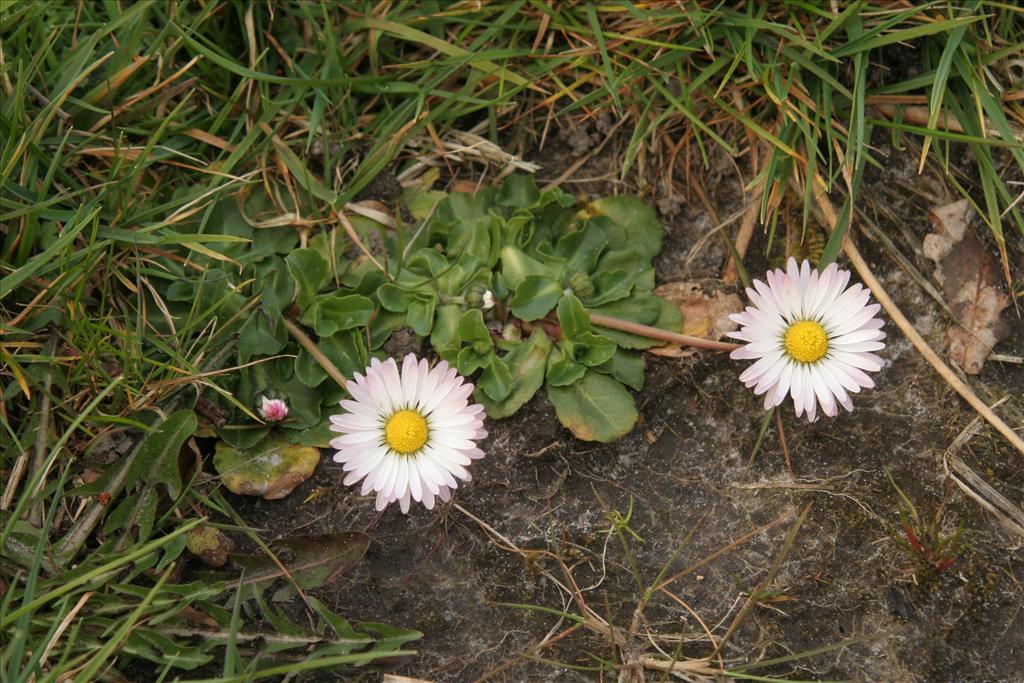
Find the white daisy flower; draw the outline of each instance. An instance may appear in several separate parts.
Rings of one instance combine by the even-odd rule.
[[[826,416],[836,416],[838,403],[851,412],[854,408],[849,394],[875,385],[866,373],[880,370],[884,361],[872,352],[884,349],[883,321],[875,317],[881,305],[868,303],[870,291],[858,283],[846,289],[851,274],[832,263],[819,273],[806,260],[798,267],[795,259],[789,258],[786,273],[778,269],[767,274],[767,284],[757,280],[747,294],[753,304],[742,313],[729,316],[742,327],[730,336],[748,343],[730,353],[733,359],[757,359],[739,378],[758,395],[765,394],[764,408],[780,405],[788,393],[793,398],[797,417],[805,413],[810,421],[815,421],[818,402]]]
[[[437,497],[447,502],[460,480],[468,482],[471,478],[466,466],[485,455],[474,443],[488,435],[483,426],[483,405],[469,404],[468,399],[474,387],[443,361],[430,370],[426,360],[417,360],[413,353],[405,357],[400,373],[394,358],[383,362],[373,358],[365,376],[356,373],[346,387],[352,399],[339,402],[348,413],[330,416],[331,430],[343,434],[330,442],[338,451],[333,457],[348,472],[343,484],[350,485],[363,480],[361,495],[376,491],[376,510],[382,510],[390,503],[398,501],[403,513],[408,513],[411,499],[422,503],[431,510]]]

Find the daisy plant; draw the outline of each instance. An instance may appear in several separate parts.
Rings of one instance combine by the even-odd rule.
[[[374,360],[391,356],[397,331],[406,349],[444,361],[446,370],[471,379],[459,391],[473,391],[472,402],[491,418],[510,417],[543,388],[561,422],[582,440],[610,441],[631,431],[638,416],[633,396],[644,384],[644,361],[639,351],[664,342],[628,331],[639,326],[677,333],[682,323],[676,306],[654,295],[653,259],[661,248],[662,228],[653,209],[634,198],[620,197],[580,201],[558,189],[541,192],[530,176],[512,175],[501,185],[470,194],[435,191],[429,178],[404,192],[393,207],[398,224],[387,226],[352,211],[342,224],[318,228],[301,238],[293,227],[271,227],[273,205],[261,187],[223,200],[213,207],[210,223],[237,240],[214,244],[202,276],[171,286],[169,310],[222,302],[238,329],[236,372],[221,379],[223,392],[210,398],[227,414],[216,426],[218,436],[235,449],[264,448],[263,438],[272,433],[299,444],[326,446],[331,439],[328,418],[340,400],[364,403],[354,397],[362,383],[392,372]],[[442,482],[426,479],[400,480],[389,481],[365,474],[364,485],[377,492],[380,503],[445,496],[462,473]],[[418,464],[418,448],[437,453],[429,439],[404,455],[401,444],[389,446],[394,463]],[[597,317],[620,321],[627,331],[598,326]],[[389,394],[387,399],[417,405],[418,397]],[[345,425],[362,424],[355,409]],[[223,265],[229,259],[242,266],[234,271]],[[382,426],[395,416],[379,414]],[[308,344],[295,335],[299,328]]]
[[[860,283],[847,287],[851,274],[832,263],[819,272],[806,259],[800,264],[790,257],[785,271],[777,269],[767,273],[767,283],[757,280],[746,291],[752,303],[744,312],[729,316],[742,327],[731,336],[746,343],[731,353],[731,358],[757,360],[740,375],[740,379],[758,395],[764,395],[765,409],[780,405],[789,395],[793,401],[796,415],[815,421],[819,404],[826,415],[835,416],[840,405],[849,411],[854,410],[850,394],[875,385],[868,373],[880,370],[884,361],[874,353],[884,348],[883,321],[876,317],[880,304],[869,304],[870,292]]]

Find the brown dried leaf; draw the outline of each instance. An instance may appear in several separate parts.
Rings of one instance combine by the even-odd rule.
[[[737,324],[728,318],[730,314],[742,312],[744,304],[738,295],[724,288],[720,281],[711,279],[695,281],[666,283],[656,288],[653,293],[674,303],[679,309],[683,318],[682,334],[716,341],[737,328]],[[685,357],[695,354],[696,348],[682,348],[677,345],[667,345],[648,350],[652,354],[669,357]]]
[[[1001,312],[1011,304],[1009,298],[1002,289],[997,262],[968,228],[971,215],[970,204],[966,199],[934,209],[929,213],[936,232],[924,236],[923,253],[938,264],[934,276],[943,289],[943,295],[960,324],[949,329],[951,359],[969,374],[979,374],[994,345],[1008,336],[1009,327],[1000,317]]]

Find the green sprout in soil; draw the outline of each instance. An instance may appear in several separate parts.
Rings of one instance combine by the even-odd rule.
[[[896,483],[890,472],[885,471],[890,483],[899,496],[900,532],[894,535],[894,540],[907,554],[915,566],[921,567],[931,574],[940,574],[950,568],[964,550],[963,537],[966,528],[962,523],[951,533],[943,532],[944,521],[943,508],[939,507],[930,519],[924,520],[913,503]]]

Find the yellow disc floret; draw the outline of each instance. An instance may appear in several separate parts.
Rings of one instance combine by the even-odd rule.
[[[428,428],[426,420],[419,413],[412,410],[401,410],[393,415],[387,422],[385,426],[385,438],[388,445],[391,449],[400,454],[406,455],[414,453],[420,449],[426,442],[428,437]]]
[[[793,359],[803,363],[812,363],[822,358],[828,350],[828,338],[824,329],[818,322],[810,321],[800,321],[791,325],[786,332],[784,338],[786,350]]]

